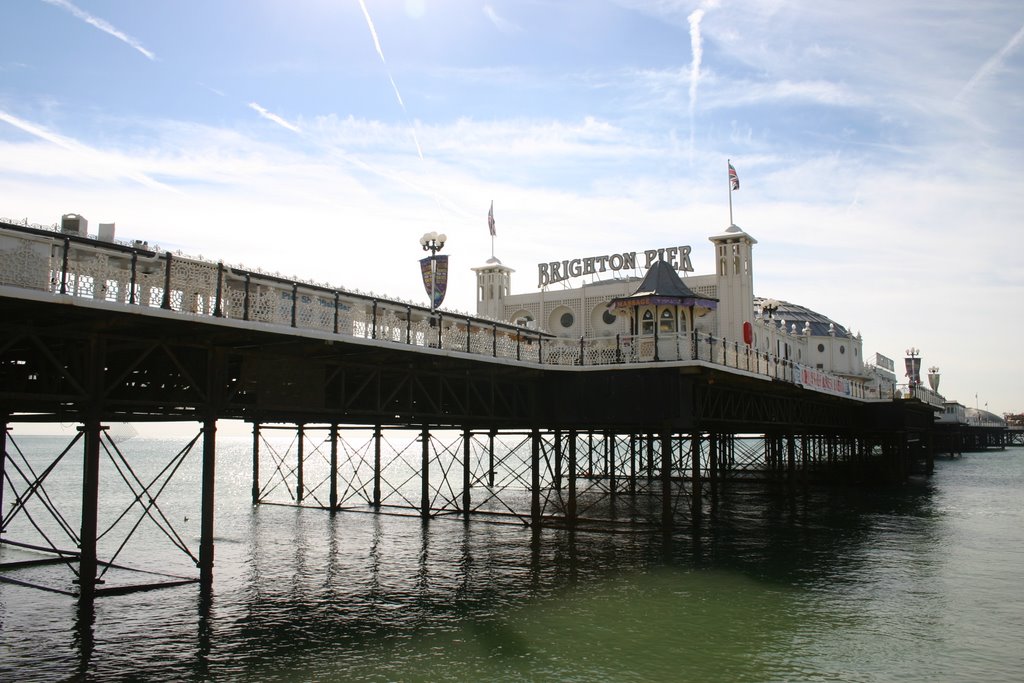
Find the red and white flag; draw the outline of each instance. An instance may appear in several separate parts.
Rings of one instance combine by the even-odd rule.
[[[728,172],[732,190],[738,190],[740,186],[737,173],[735,169],[730,162],[728,165]]]

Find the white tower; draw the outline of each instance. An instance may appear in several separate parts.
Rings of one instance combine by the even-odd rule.
[[[476,275],[476,296],[477,316],[496,320],[505,321],[505,298],[510,294],[511,276],[514,270],[501,264],[499,259],[491,257],[485,266],[472,268]]]
[[[743,323],[753,320],[753,298],[752,247],[757,241],[733,223],[722,233],[708,238],[715,246],[716,256],[717,296],[719,300],[717,312],[718,326],[718,336],[728,340],[743,342]]]

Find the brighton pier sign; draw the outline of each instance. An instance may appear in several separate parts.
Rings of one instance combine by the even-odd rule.
[[[575,277],[621,270],[632,270],[638,268],[637,252],[626,252],[614,254],[556,261],[538,264],[538,288],[564,281]],[[643,252],[644,270],[648,269],[658,260],[665,260],[678,271],[692,272],[694,270],[690,260],[691,246],[686,246],[649,249]]]

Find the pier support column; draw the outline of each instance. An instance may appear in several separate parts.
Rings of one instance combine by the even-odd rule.
[[[203,432],[202,475],[201,492],[201,525],[199,555],[200,583],[208,588],[212,585],[214,558],[215,463],[216,449],[216,418],[209,417],[204,421]]]
[[[617,490],[615,434],[606,431],[604,434],[604,457],[605,473],[608,478],[609,493],[613,506]]]
[[[5,523],[4,516],[3,497],[7,454],[6,450],[9,426],[8,421],[8,416],[3,415],[0,424],[0,537],[4,533]]]
[[[672,486],[671,477],[672,453],[672,436],[667,430],[660,435],[661,449],[661,458],[660,474],[662,493],[662,525],[665,530],[671,529],[673,525]]]
[[[337,508],[338,498],[338,483],[337,479],[338,461],[338,423],[332,423],[330,429],[330,440],[331,444],[330,451],[330,482],[329,505],[331,512],[335,512]]]
[[[570,527],[574,527],[577,520],[577,492],[576,488],[577,468],[577,432],[571,429],[569,433],[568,464],[568,488],[566,514],[567,522]]]
[[[629,448],[630,460],[630,472],[628,488],[631,496],[635,496],[637,487],[637,438],[636,434],[630,434]]]
[[[556,491],[561,491],[562,487],[562,473],[563,459],[562,436],[561,431],[556,429],[553,434],[554,442],[554,487]]]
[[[718,500],[720,472],[725,470],[724,459],[727,446],[726,443],[727,436],[721,433],[714,433],[709,435],[709,454],[708,459],[709,463],[710,499],[711,512],[713,516],[718,511]]]
[[[296,472],[297,476],[296,489],[296,503],[301,504],[304,498],[304,425],[300,424],[297,427],[297,467]]]
[[[102,430],[99,419],[91,417],[79,429],[84,432],[84,447],[82,493],[82,511],[80,540],[79,586],[79,598],[85,601],[90,601],[94,598],[97,581],[96,575],[98,562],[96,548],[97,538],[100,441]]]
[[[472,434],[469,428],[463,428],[463,470],[462,511],[465,520],[469,520],[471,500],[471,442]]]
[[[795,437],[792,433],[786,436],[787,458],[787,476],[789,481],[791,482],[795,479],[796,461],[796,456],[795,452],[796,448],[795,441]]]
[[[701,457],[701,433],[693,433],[691,436],[691,508],[692,514],[695,519],[700,517],[702,513],[702,480]]]
[[[590,477],[594,477],[595,473],[594,462],[594,455],[593,432],[588,430],[588,468],[587,472]]]
[[[374,455],[373,476],[372,505],[379,511],[381,504],[381,456],[382,426],[379,424],[374,426]]]
[[[260,426],[258,422],[253,422],[252,475],[252,504],[257,506],[260,502],[259,469],[260,437]]]
[[[422,445],[421,456],[421,503],[420,507],[421,517],[425,520],[429,519],[430,515],[430,495],[429,472],[430,450],[430,433],[428,427],[422,427],[421,440]]]
[[[540,444],[541,438],[540,431],[535,427],[531,433],[531,523],[534,528],[539,527],[541,518],[540,493]]]
[[[494,444],[495,440],[495,430],[489,430],[488,439],[488,486],[493,489],[495,477]]]
[[[810,459],[811,439],[806,435],[801,435],[801,479],[802,483],[806,484],[810,474]]]
[[[722,439],[722,434],[709,434],[709,479],[713,488],[718,484],[718,473],[720,453],[720,443]]]
[[[652,481],[654,477],[655,465],[654,446],[655,440],[655,436],[652,432],[645,436],[647,457],[646,474],[648,482]]]

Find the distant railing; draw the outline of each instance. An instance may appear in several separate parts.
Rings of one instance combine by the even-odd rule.
[[[569,339],[506,323],[423,307],[416,304],[343,290],[149,248],[147,244],[108,242],[61,232],[57,227],[19,225],[0,220],[0,284],[51,293],[134,306],[158,308],[183,314],[237,320],[309,330],[350,337],[554,366],[579,367],[675,361],[699,361],[842,395],[864,399],[864,386],[806,368],[788,359],[696,331],[682,334],[624,335]]]

